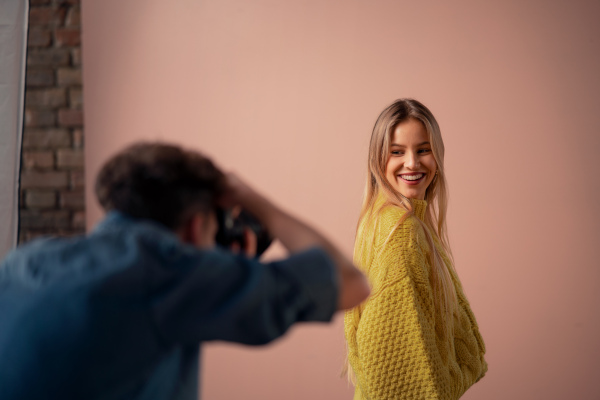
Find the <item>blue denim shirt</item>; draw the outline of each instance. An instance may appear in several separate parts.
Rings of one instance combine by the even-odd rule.
[[[282,335],[294,323],[300,321],[329,321],[335,311],[337,296],[337,283],[332,261],[322,250],[316,248],[270,264],[263,264],[219,249],[203,250],[182,243],[173,233],[154,223],[132,219],[118,213],[111,213],[89,236],[71,239],[41,239],[19,248],[7,256],[0,267],[0,398],[4,400],[23,399],[195,399],[197,395],[199,345],[202,341],[223,340],[253,345],[264,344]]]

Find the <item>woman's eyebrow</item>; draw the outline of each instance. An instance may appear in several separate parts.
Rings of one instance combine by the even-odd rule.
[[[391,147],[395,146],[398,147],[406,147],[406,145],[402,144],[395,143],[391,143],[390,146]],[[425,141],[425,142],[420,143],[415,146],[418,147],[426,145],[430,145],[430,143],[429,141]]]

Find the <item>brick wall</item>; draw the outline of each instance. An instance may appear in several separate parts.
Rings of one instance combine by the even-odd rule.
[[[83,233],[85,229],[84,206],[84,177],[82,87],[80,35],[80,0],[30,0],[28,47],[25,98],[25,116],[23,138],[20,201],[20,228],[19,243],[41,235],[58,235],[65,236]]]

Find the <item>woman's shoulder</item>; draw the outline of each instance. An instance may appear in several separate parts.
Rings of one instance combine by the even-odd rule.
[[[391,205],[392,206],[386,206],[362,218],[357,234],[357,243],[363,246],[371,247],[378,254],[382,251],[386,252],[401,247],[411,247],[420,242],[419,237],[419,228],[418,223],[411,214],[407,215],[408,211],[400,207]]]
[[[367,257],[361,260],[368,265],[368,276],[373,286],[372,293],[378,293],[407,277],[423,276],[421,257],[425,250],[421,233],[421,227],[415,216],[407,210],[397,206],[392,205],[381,208],[376,214],[372,241],[366,236],[362,236],[361,247],[366,253],[372,255],[371,260]]]
[[[398,220],[404,216],[408,211],[402,207],[395,205],[391,204],[387,204],[382,206],[379,212],[382,221],[394,222]]]
[[[419,238],[422,232],[422,228],[414,212],[408,210],[404,207],[386,202],[384,198],[380,196],[373,205],[362,217],[357,232],[357,243],[361,243],[379,249],[383,246],[387,248],[392,247],[403,247],[420,242]]]
[[[415,216],[407,210],[399,206],[393,205],[386,205],[379,211],[378,227],[381,234],[389,235],[392,231],[396,231],[399,236],[411,236],[415,233],[415,229],[419,226]]]

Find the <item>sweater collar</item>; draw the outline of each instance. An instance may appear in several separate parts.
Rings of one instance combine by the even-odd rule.
[[[419,219],[424,220],[427,207],[427,201],[425,200],[411,199],[411,201],[414,211],[415,214]]]

